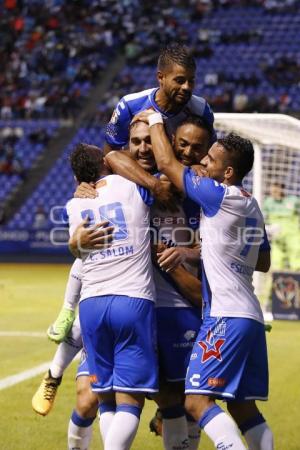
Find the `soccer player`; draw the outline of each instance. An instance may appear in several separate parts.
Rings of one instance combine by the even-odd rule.
[[[186,248],[191,242],[191,229],[198,226],[199,208],[191,202],[187,201],[177,200],[178,207],[176,211],[161,210],[153,206],[151,211],[152,223],[159,239],[166,244],[164,249],[160,251],[158,263],[154,271],[157,299],[156,313],[158,321],[158,343],[160,367],[163,382],[160,386],[160,392],[156,400],[162,409],[163,417],[163,435],[165,450],[185,448],[189,436],[189,448],[194,449],[198,448],[199,438],[199,432],[194,421],[189,420],[187,425],[185,412],[182,404],[184,391],[183,385],[189,357],[194,340],[201,321],[200,307],[200,284],[194,276],[183,269],[183,276],[179,279],[182,264],[193,262],[198,266],[200,257],[199,249]],[[132,157],[137,161],[139,165],[121,152],[110,153],[106,157],[106,161],[114,171],[138,181],[145,186],[153,188],[152,181],[157,181],[148,172],[154,172],[155,164],[152,151],[148,124],[138,121],[131,124],[129,147]],[[198,163],[207,152],[210,140],[210,132],[208,126],[199,118],[194,116],[186,119],[184,123],[179,126],[174,137],[174,144],[178,158],[186,164]],[[197,304],[198,308],[193,308],[189,301]],[[87,189],[85,195],[90,195]]]
[[[148,118],[153,149],[158,167],[177,187],[202,208],[202,214],[200,222],[202,267],[203,322],[193,349],[186,380],[186,408],[204,430],[217,448],[245,449],[234,421],[215,402],[216,398],[227,400],[227,407],[242,432],[249,447],[256,450],[268,450],[273,448],[273,435],[265,420],[256,405],[255,400],[266,400],[268,393],[268,367],[266,342],[263,316],[259,302],[254,293],[252,282],[253,270],[267,272],[270,266],[270,248],[264,229],[263,217],[256,200],[242,188],[242,179],[253,168],[254,152],[251,142],[233,134],[217,141],[210,149],[203,161],[208,178],[197,175],[190,169],[185,167],[176,159],[164,129],[163,120],[160,114],[149,111],[140,115],[141,120]]]
[[[160,375],[160,390],[155,399],[161,410],[162,415],[164,448],[168,450],[175,449],[184,449],[188,444],[190,449],[198,448],[200,435],[198,426],[192,419],[186,421],[186,415],[183,405],[185,375],[192,347],[201,322],[201,311],[197,308],[193,308],[189,300],[189,289],[183,292],[175,286],[171,277],[175,268],[183,264],[189,272],[194,270],[189,264],[194,264],[198,268],[200,257],[199,248],[193,249],[187,247],[193,242],[191,229],[198,229],[200,208],[188,199],[176,199],[177,211],[162,210],[154,205],[151,210],[152,225],[159,239],[168,245],[160,254],[154,269],[154,276],[157,296],[156,309]],[[140,167],[152,172],[154,163],[148,124],[134,120],[130,128],[139,127],[141,134],[138,136],[150,144],[132,150],[132,139],[130,139],[130,147],[132,155],[139,165],[129,159],[127,155],[122,152],[112,152],[107,155],[106,159],[114,172],[118,173],[149,188],[152,186],[151,176],[143,171]],[[203,120],[195,116],[189,116],[177,129],[173,141],[174,150],[178,159],[186,165],[198,164],[207,153],[211,139],[210,130]],[[198,307],[200,303],[198,298]]]
[[[106,430],[103,436],[105,449],[129,449],[138,428],[140,414],[144,403],[145,393],[155,393],[158,387],[157,368],[154,339],[155,326],[154,321],[154,289],[150,254],[149,209],[152,198],[148,191],[116,175],[111,175],[103,163],[103,156],[97,147],[81,143],[71,155],[71,166],[78,182],[95,182],[99,195],[96,199],[72,199],[66,206],[68,215],[71,235],[84,218],[89,217],[92,224],[107,219],[114,227],[114,237],[111,247],[105,250],[88,251],[83,254],[82,285],[79,312],[83,340],[86,351],[92,389],[99,395],[101,420],[109,412],[116,411],[106,423]]]
[[[169,137],[171,138],[179,124],[183,122],[189,115],[196,115],[203,118],[207,125],[213,130],[213,126],[214,116],[206,100],[201,97],[192,94],[195,82],[196,63],[191,53],[187,47],[178,43],[173,43],[164,48],[159,55],[157,69],[157,76],[159,87],[146,90],[141,92],[125,95],[118,103],[107,126],[105,139],[106,143],[104,150],[106,155],[111,150],[123,148],[128,144],[129,136],[129,128],[132,118],[138,113],[144,110],[151,108],[161,113],[163,117]],[[213,140],[216,138],[213,133]]]

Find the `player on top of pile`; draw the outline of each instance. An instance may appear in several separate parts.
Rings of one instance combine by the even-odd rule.
[[[179,124],[183,122],[189,115],[195,115],[203,118],[209,127],[213,130],[214,117],[209,105],[204,98],[194,95],[193,92],[195,81],[196,63],[189,49],[183,45],[178,43],[174,43],[169,45],[162,50],[158,59],[157,72],[157,78],[159,83],[159,87],[149,89],[136,93],[125,95],[118,103],[107,126],[105,139],[106,143],[104,150],[107,154],[110,150],[119,149],[127,145],[129,137],[129,126],[132,119],[136,114],[144,110],[151,108],[162,114],[169,138],[171,138]]]

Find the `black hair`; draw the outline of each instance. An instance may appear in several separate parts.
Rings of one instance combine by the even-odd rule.
[[[240,180],[242,180],[248,172],[252,169],[254,160],[254,149],[252,144],[250,140],[243,138],[235,133],[231,133],[225,137],[217,140],[218,144],[224,147],[229,154],[229,161],[233,168],[236,176]]]
[[[186,46],[179,43],[173,43],[168,45],[162,49],[159,56],[158,61],[157,69],[162,72],[166,70],[166,69],[174,64],[177,64],[187,69],[196,70],[196,63],[194,58],[190,50]]]
[[[202,129],[204,129],[208,132],[209,136],[209,141],[211,142],[214,132],[213,134],[213,129],[203,118],[196,115],[190,115],[185,118],[183,122],[182,122],[177,126],[176,131],[181,127],[185,125],[189,125],[190,124]]]
[[[71,167],[76,178],[79,183],[84,182],[96,182],[100,178],[100,174],[102,166],[103,158],[102,151],[98,146],[91,145],[84,143],[79,143],[74,150],[70,156]]]

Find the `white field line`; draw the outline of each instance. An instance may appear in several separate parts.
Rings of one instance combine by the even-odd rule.
[[[21,382],[27,380],[47,371],[52,361],[48,361],[50,362],[47,362],[32,368],[11,376],[1,379],[0,380],[0,390],[2,390],[12,386]]]
[[[41,337],[45,337],[46,339],[46,332],[39,332],[13,331],[0,331],[0,337],[36,337],[40,338]]]

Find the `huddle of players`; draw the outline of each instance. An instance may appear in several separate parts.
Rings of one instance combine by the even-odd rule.
[[[153,292],[148,235],[149,205],[154,200],[148,191],[109,172],[108,167],[159,194],[163,189],[163,181],[144,172],[143,167],[153,173],[155,165],[152,149],[159,164],[176,186],[195,202],[188,199],[177,201],[178,210],[163,212],[152,206],[152,222],[160,238],[156,253],[154,273],[157,301],[158,342],[161,371],[165,382],[161,382],[158,403],[162,408],[164,445],[166,449],[197,448],[199,443],[198,423],[219,448],[245,448],[232,419],[215,404],[212,398],[239,399],[229,403],[229,410],[244,433],[247,443],[254,449],[272,449],[272,434],[256,407],[253,399],[267,396],[266,354],[260,356],[264,363],[262,384],[250,396],[244,386],[241,392],[233,373],[231,378],[237,385],[228,387],[228,381],[220,368],[228,363],[222,351],[234,330],[240,332],[247,321],[260,323],[255,333],[263,342],[261,316],[256,305],[249,308],[250,314],[235,314],[234,305],[229,314],[211,315],[214,324],[205,319],[205,336],[198,336],[192,355],[186,383],[187,400],[186,407],[193,416],[190,421],[190,441],[183,403],[183,386],[175,382],[184,379],[191,347],[201,323],[199,309],[192,307],[190,302],[199,301],[199,282],[195,276],[186,271],[186,263],[197,264],[199,257],[199,249],[183,247],[172,241],[191,242],[189,228],[197,228],[200,205],[205,218],[217,217],[225,198],[241,196],[240,202],[250,202],[250,196],[241,189],[233,193],[222,185],[209,185],[194,173],[184,171],[178,166],[198,164],[206,154],[213,139],[212,116],[204,100],[191,95],[195,68],[191,57],[185,47],[175,46],[168,48],[160,57],[158,69],[160,88],[127,96],[119,102],[108,129],[108,144],[125,146],[126,128],[136,112],[152,109],[138,115],[130,128],[130,149],[140,166],[135,166],[132,160],[120,152],[112,152],[105,158],[105,166],[98,150],[91,146],[80,146],[72,156],[72,166],[78,181],[95,182],[103,175],[96,185],[100,196],[93,199],[73,199],[68,205],[71,232],[80,230],[80,246],[86,238],[88,245],[98,249],[83,256],[80,316],[84,344],[87,352],[93,391],[100,394],[100,427],[105,449],[129,449],[136,432],[144,399],[144,392],[155,392],[158,386],[153,338]],[[233,157],[243,165],[240,157],[249,154],[249,143],[235,136],[214,144],[203,164],[210,168],[215,160],[219,174],[225,162],[224,158],[218,165],[218,146],[226,150],[232,145],[237,151]],[[236,361],[230,360],[231,371],[239,371],[239,384],[244,384],[243,369],[252,382],[251,375],[250,358],[241,358],[249,343],[250,327],[239,356],[239,368]],[[103,228],[84,229],[79,223],[86,217],[94,224],[106,218],[105,229],[109,237],[115,224],[113,246],[101,251]],[[75,409],[71,419],[76,427],[89,429],[94,417],[81,417]],[[170,145],[166,132],[171,135],[174,131],[177,127],[173,147],[180,162],[177,166],[168,153]],[[200,356],[202,366],[213,375],[206,380],[208,389],[203,389],[199,365]],[[232,181],[239,182],[245,174],[237,176],[234,168],[232,174],[225,170],[225,184],[231,185]],[[88,439],[82,445],[69,443],[70,448],[88,448]],[[170,173],[165,163],[167,156],[174,167],[174,173]],[[208,308],[206,295],[210,289],[203,285],[204,307]],[[231,263],[233,271],[242,273],[241,264]],[[268,246],[265,238],[260,251],[268,253]],[[257,211],[257,205],[248,206],[250,215]],[[83,190],[82,195],[95,196],[90,189]],[[229,317],[242,317],[238,326]],[[252,246],[246,244],[245,256],[252,252]],[[257,225],[258,220],[250,217],[249,226]],[[209,256],[218,262],[218,254]],[[218,180],[212,169],[210,176]],[[243,145],[246,149],[245,155],[240,150]],[[267,264],[262,264],[262,270],[267,270]],[[252,169],[250,160],[246,171]],[[133,225],[134,237],[129,231]],[[207,284],[204,270],[203,283]],[[185,186],[181,185],[184,173]],[[94,171],[85,169],[94,166]]]

